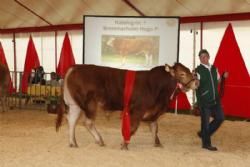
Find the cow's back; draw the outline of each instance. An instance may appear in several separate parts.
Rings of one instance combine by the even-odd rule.
[[[123,100],[123,96],[124,80],[125,70],[116,69],[112,68],[92,65],[77,65],[69,69],[70,73],[65,81],[72,97],[78,104],[78,105],[83,107],[85,105],[81,103],[84,103],[91,95],[91,98],[97,100],[98,102],[103,104],[104,109],[113,110],[117,110],[121,108],[123,104],[122,105]]]
[[[129,39],[131,38],[126,39],[122,39],[118,38],[113,41],[114,42],[113,46],[115,50],[122,54],[134,54],[139,53],[144,51],[145,52],[152,52],[153,44],[153,42],[151,40],[147,39]]]

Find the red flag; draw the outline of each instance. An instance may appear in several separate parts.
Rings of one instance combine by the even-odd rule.
[[[191,106],[187,98],[186,93],[182,92],[181,92],[177,94],[177,96],[170,101],[169,108],[171,109],[175,109],[176,107],[176,99],[177,97],[177,109],[180,110],[190,110],[191,108]]]
[[[215,66],[219,69],[220,75],[225,71],[229,71],[229,77],[225,80],[224,95],[222,99],[223,108],[226,115],[233,116],[237,116],[246,118],[250,118],[250,105],[249,101],[250,97],[250,80],[249,75],[238,45],[234,34],[233,29],[231,24],[229,24],[226,30],[222,40],[219,48],[214,62]]]
[[[0,62],[7,67],[7,68],[9,72],[9,69],[5,56],[3,48],[1,42],[0,43]],[[11,80],[10,73],[9,74],[9,81],[8,90],[10,94],[14,91],[13,84]]]
[[[22,78],[22,91],[23,93],[27,93],[28,83],[28,79],[31,73],[32,69],[34,69],[40,66],[40,64],[36,50],[34,43],[31,36],[30,36],[27,49],[25,63],[24,70]]]
[[[64,78],[64,76],[69,68],[76,63],[75,62],[75,61],[71,46],[69,38],[68,33],[66,33],[65,36],[63,43],[62,49],[61,51],[60,58],[57,69],[56,70],[57,74],[60,75],[61,78]]]

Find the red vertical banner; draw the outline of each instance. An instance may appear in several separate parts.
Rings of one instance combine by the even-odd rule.
[[[9,71],[9,69],[5,56],[3,48],[1,42],[0,43],[0,63],[6,66],[8,70]],[[9,74],[9,80],[8,91],[9,93],[13,93],[14,89],[13,88],[13,84],[11,79],[10,72]]]
[[[225,80],[224,95],[222,98],[222,102],[225,115],[242,117],[246,118],[250,118],[250,105],[249,101],[250,97],[250,80],[248,72],[235,37],[233,29],[231,24],[229,24],[226,30],[221,42],[215,59],[214,64],[219,70],[221,75],[224,71],[229,71],[229,77]]]
[[[75,61],[73,53],[70,42],[68,33],[66,33],[65,36],[63,43],[61,52],[60,57],[60,58],[56,71],[58,75],[62,78],[64,78],[65,75],[67,71],[71,66],[75,64]]]
[[[23,93],[27,93],[28,85],[28,79],[31,73],[32,69],[36,68],[40,66],[40,64],[38,56],[33,40],[31,36],[30,36],[28,44],[26,53],[26,57],[25,61],[24,70],[22,78],[22,91]]]
[[[177,110],[190,110],[191,108],[191,106],[186,95],[186,94],[187,93],[182,92],[178,93],[170,102],[169,107],[171,109],[175,109],[176,107],[176,101],[177,103]]]

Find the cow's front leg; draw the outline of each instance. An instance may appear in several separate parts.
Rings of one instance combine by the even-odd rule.
[[[133,136],[137,130],[139,126],[140,122],[140,117],[135,114],[131,114],[130,119],[131,120],[130,123],[131,127],[130,128],[130,136]],[[123,141],[123,143],[121,145],[121,149],[124,150],[128,150],[128,146],[129,142],[125,141]],[[132,112],[130,113],[134,113],[136,112]]]
[[[124,141],[121,145],[121,150],[128,150],[128,144],[130,144]]]
[[[70,105],[69,108],[69,112],[67,116],[68,123],[69,127],[69,146],[72,147],[78,147],[75,136],[75,128],[76,124],[81,112],[81,109],[76,105]]]
[[[152,121],[154,122],[150,122],[149,125],[150,129],[152,133],[154,145],[156,147],[163,147],[161,143],[160,142],[158,135],[158,125],[157,121]]]

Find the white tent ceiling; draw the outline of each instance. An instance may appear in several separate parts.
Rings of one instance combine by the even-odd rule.
[[[182,17],[193,16],[219,15],[223,14],[246,13],[250,12],[250,0],[174,0],[0,0],[0,29],[20,28],[27,27],[35,27],[55,25],[74,24],[81,24],[83,21],[83,15],[102,15],[125,16],[141,16],[138,12],[129,5],[129,2],[146,16],[180,16]]]

